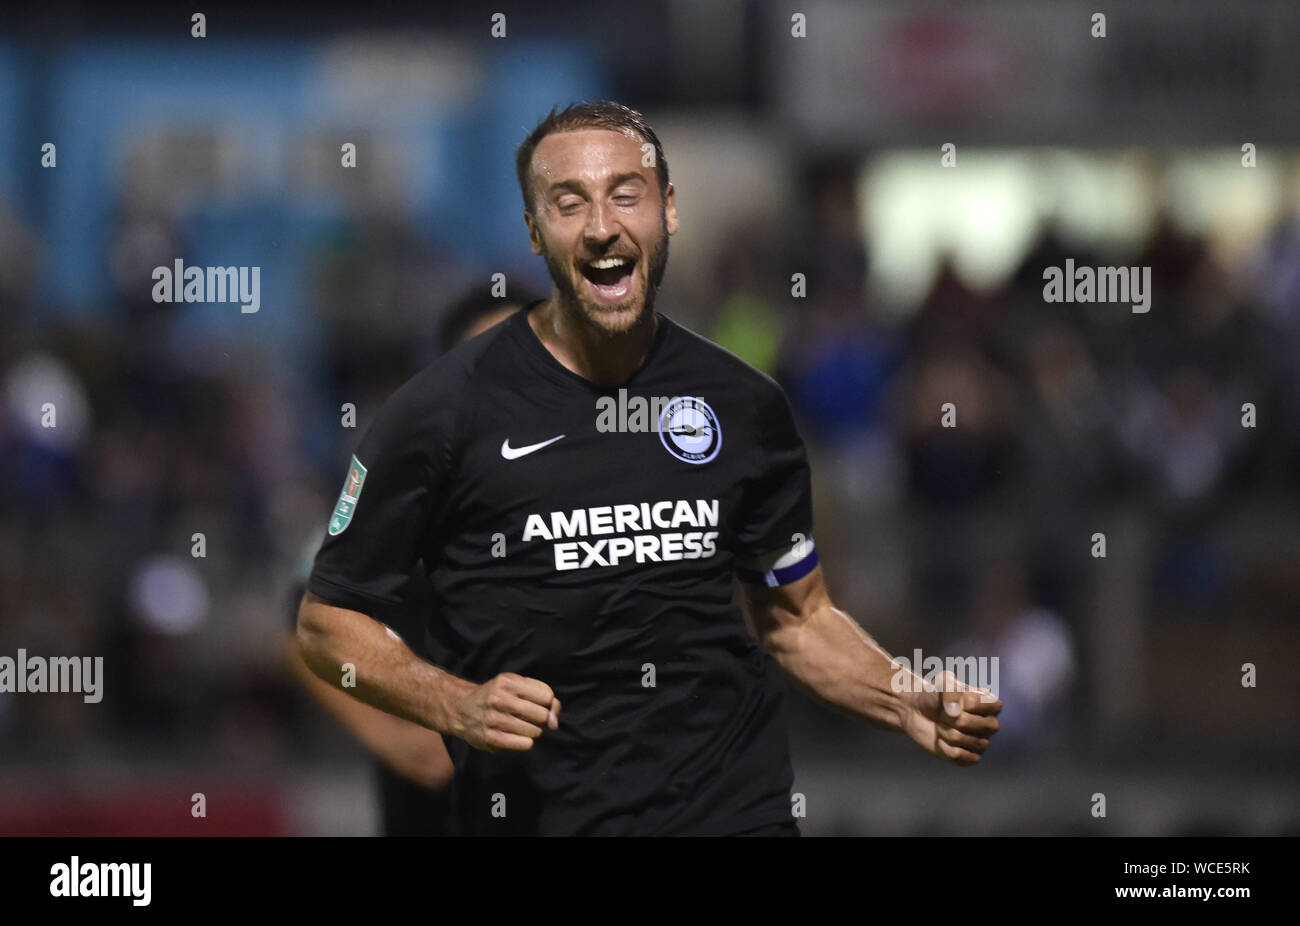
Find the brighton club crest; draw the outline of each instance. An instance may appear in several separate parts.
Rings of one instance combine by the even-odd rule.
[[[664,407],[659,420],[659,435],[664,446],[676,459],[695,464],[703,464],[712,461],[720,450],[722,439],[720,424],[711,407],[700,398],[687,396],[674,398]]]
[[[330,521],[328,531],[331,536],[341,534],[350,523],[368,471],[353,454],[349,472]]]

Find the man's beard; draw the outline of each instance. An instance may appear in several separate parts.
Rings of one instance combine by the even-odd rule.
[[[660,235],[650,250],[648,257],[649,262],[645,288],[639,294],[635,292],[621,303],[606,305],[590,301],[574,286],[573,275],[576,271],[572,263],[560,263],[547,248],[543,252],[544,259],[563,306],[581,322],[595,331],[607,335],[621,334],[651,322],[656,295],[665,273],[668,256],[668,236],[665,216],[661,222]],[[639,259],[633,275],[640,273],[641,263]]]

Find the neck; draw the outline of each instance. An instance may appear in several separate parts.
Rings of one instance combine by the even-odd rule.
[[[605,332],[591,325],[578,308],[566,305],[554,291],[549,299],[530,313],[527,320],[542,343],[563,366],[581,377],[599,385],[616,386],[627,382],[644,362],[653,344],[658,325],[656,313],[651,309],[631,328],[621,332]]]

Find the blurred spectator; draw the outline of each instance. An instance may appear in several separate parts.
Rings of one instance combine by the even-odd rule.
[[[980,570],[968,633],[945,647],[944,657],[997,659],[997,686],[994,691],[1005,706],[999,718],[998,746],[1005,747],[1005,758],[1027,753],[1052,751],[1077,738],[1068,702],[1078,662],[1070,632],[1062,617],[1031,599],[1025,569],[1014,559],[1000,559]],[[966,679],[969,685],[980,680]],[[994,674],[990,666],[988,678]]]

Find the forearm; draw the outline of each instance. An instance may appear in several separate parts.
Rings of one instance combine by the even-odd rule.
[[[318,677],[305,663],[300,652],[296,634],[290,634],[286,642],[286,661],[293,675],[316,703],[392,770],[409,780],[426,788],[439,789],[450,783],[454,770],[441,736],[435,731],[362,702]]]
[[[819,566],[807,575],[790,583],[773,587],[747,586],[745,604],[758,634],[786,672],[828,703],[881,726],[902,731],[930,754],[963,765],[977,763],[999,725],[996,716],[1002,709],[1001,702],[982,690],[969,687],[947,671],[940,687],[897,665],[879,644],[831,602]]]
[[[308,591],[300,608],[297,635],[300,653],[307,667],[324,682],[371,706],[440,733],[463,736],[462,719],[454,706],[477,686],[454,676],[420,658],[398,637],[380,623],[363,614],[332,606]],[[344,687],[344,664],[353,666],[354,683]]]
[[[785,672],[827,703],[889,729],[902,729],[911,704],[904,691],[896,691],[893,683],[897,670],[888,653],[846,614],[825,599],[810,610],[806,618],[781,624],[770,631],[764,641]]]

